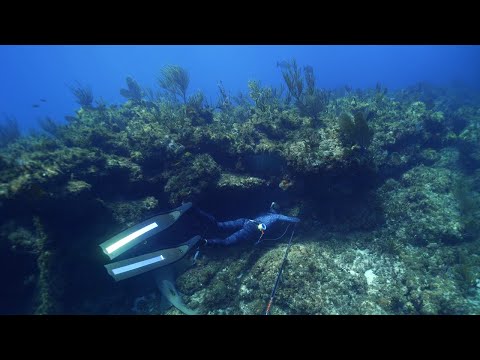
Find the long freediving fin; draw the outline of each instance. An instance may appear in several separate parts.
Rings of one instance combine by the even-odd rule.
[[[183,258],[189,251],[193,247],[201,240],[201,236],[197,235],[178,247],[165,249],[128,259],[105,265],[105,267],[110,275],[117,281],[123,280],[149,271],[161,267],[171,264]]]
[[[187,210],[191,208],[192,203],[188,202],[168,212],[160,214],[133,226],[121,232],[99,245],[102,249],[104,253],[108,255],[111,260],[148,238],[164,230],[169,227],[177,221],[179,217],[183,215]]]

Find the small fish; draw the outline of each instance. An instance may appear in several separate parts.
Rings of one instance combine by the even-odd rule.
[[[42,102],[47,102],[47,100],[42,98],[38,99]]]
[[[32,107],[35,108],[39,108],[39,105],[37,104],[33,104]]]

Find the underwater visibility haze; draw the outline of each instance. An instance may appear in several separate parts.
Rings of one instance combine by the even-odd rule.
[[[0,46],[0,281],[0,314],[233,314],[237,315],[339,314],[480,314],[480,46],[246,46],[203,45],[96,46]]]

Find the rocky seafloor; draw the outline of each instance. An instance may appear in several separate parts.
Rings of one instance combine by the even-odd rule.
[[[125,103],[118,105],[80,101],[81,108],[63,126],[49,119],[42,122],[42,131],[28,136],[9,136],[7,122],[0,127],[0,278],[2,282],[0,313],[71,314],[180,314],[176,308],[161,310],[159,295],[149,288],[138,302],[129,285],[113,282],[103,269],[106,260],[97,244],[152,214],[192,201],[221,220],[239,217],[253,217],[266,210],[272,201],[277,201],[283,214],[300,217],[272,309],[271,314],[480,314],[480,96],[474,92],[421,84],[391,93],[385,89],[328,91],[306,87],[303,94],[288,88],[288,97],[255,81],[249,82],[249,94],[228,97],[222,88],[217,106],[206,103],[201,93],[193,93],[184,102],[166,96],[148,97],[130,77]],[[203,250],[196,264],[177,278],[176,285],[187,305],[202,314],[263,314],[288,243],[288,234],[277,242]]]

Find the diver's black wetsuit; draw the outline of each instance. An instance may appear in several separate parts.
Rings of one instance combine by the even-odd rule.
[[[297,223],[301,220],[299,218],[286,216],[272,212],[259,216],[254,219],[239,218],[231,221],[219,222],[211,215],[203,211],[197,207],[193,206],[192,209],[198,216],[204,219],[213,228],[220,231],[237,231],[223,239],[218,238],[210,239],[206,239],[206,245],[230,245],[249,240],[258,240],[261,234],[261,230],[259,230],[258,225],[263,223],[266,227],[265,233],[275,222],[282,221],[293,223]]]
[[[105,254],[116,261],[105,266],[109,274],[117,281],[127,279],[175,263],[196,249],[195,258],[198,254],[199,247],[203,245],[230,245],[250,240],[259,241],[266,232],[271,232],[271,228],[274,223],[281,221],[296,223],[300,221],[298,218],[277,214],[271,211],[254,219],[242,218],[230,221],[219,222],[212,216],[189,203],[185,203],[171,211],[158,214],[119,233],[100,245]],[[218,232],[234,232],[225,238],[204,239],[210,235],[211,231]],[[171,226],[178,221],[187,221],[188,226]]]

